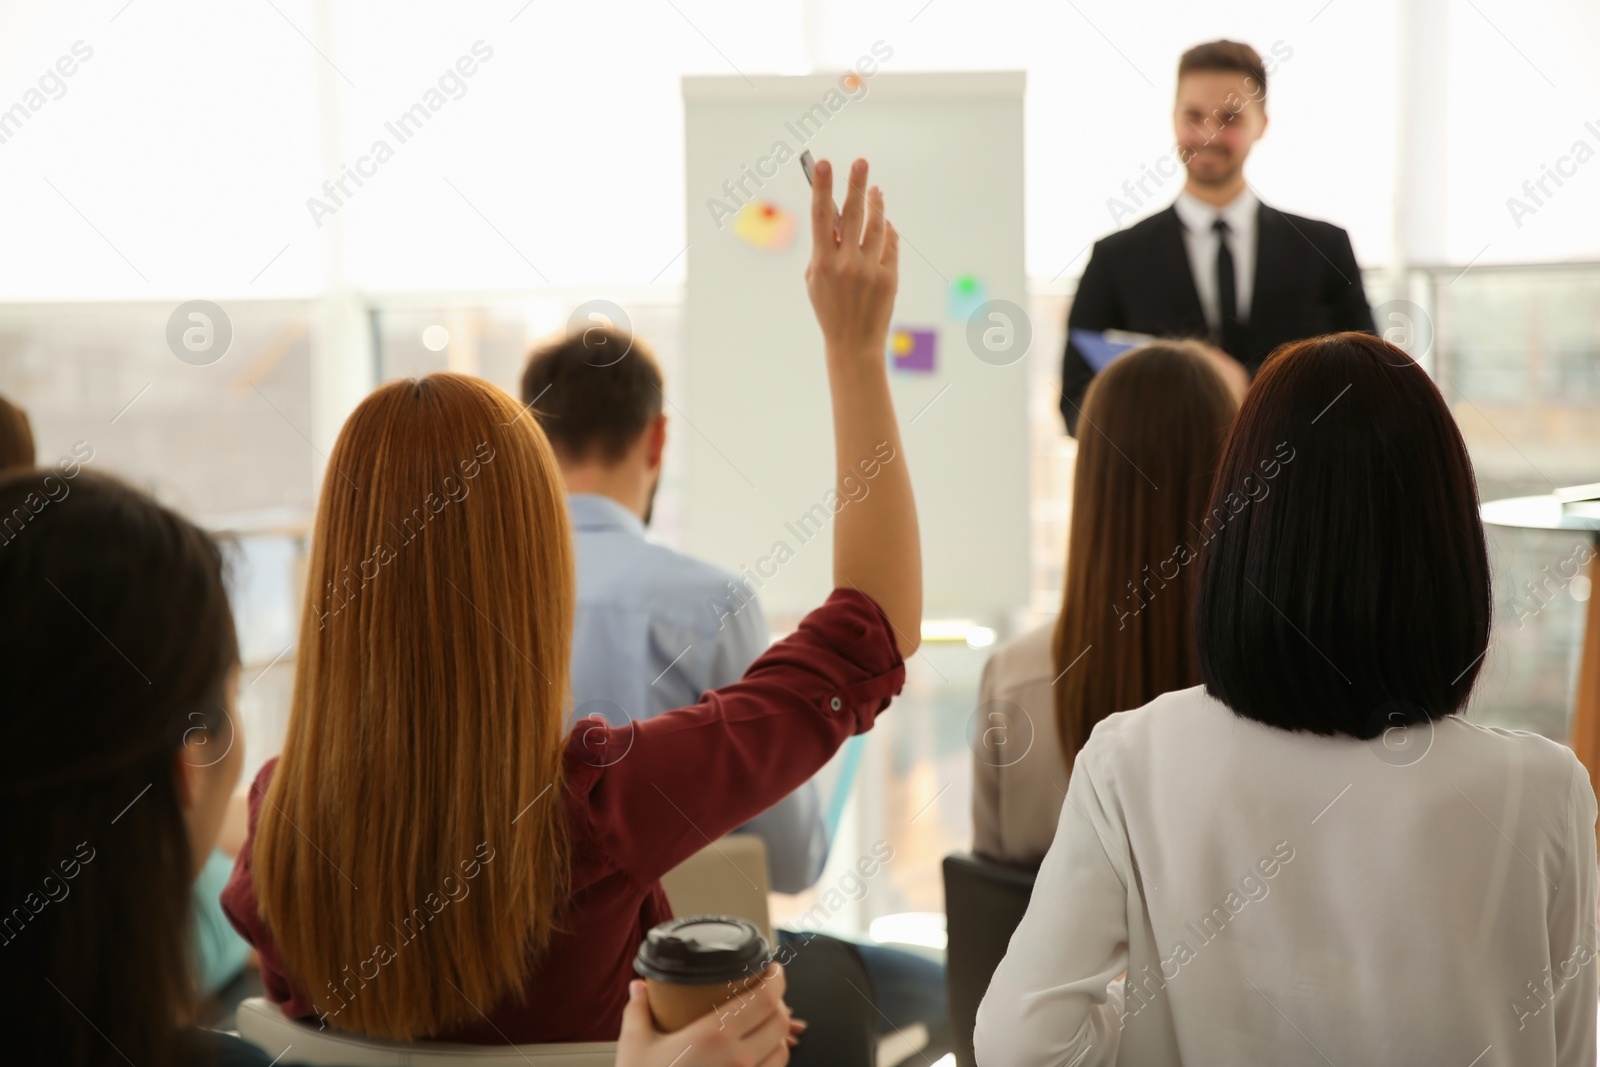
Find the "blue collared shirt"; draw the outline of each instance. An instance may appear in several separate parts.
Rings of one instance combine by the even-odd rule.
[[[577,555],[577,599],[571,676],[574,720],[596,714],[617,726],[699,702],[703,693],[738,681],[769,643],[765,620],[752,592],[738,575],[648,540],[641,519],[617,502],[599,494],[569,494],[568,501]],[[739,830],[760,835],[767,847],[772,889],[780,892],[797,893],[819,879],[829,848],[817,787],[809,782]]]

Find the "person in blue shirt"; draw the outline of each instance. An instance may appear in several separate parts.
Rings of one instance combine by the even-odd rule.
[[[749,603],[736,612],[710,606],[728,601],[727,584],[737,580],[730,572],[648,540],[642,517],[580,473],[577,480],[589,491],[579,491],[570,476],[568,503],[578,558],[578,607],[575,619],[572,676],[574,722],[597,714],[614,726],[698,703],[703,692],[734,682],[768,645],[768,630],[759,603]],[[767,845],[770,882],[775,891],[796,894],[818,881],[828,854],[829,843],[816,784],[809,782],[738,831],[758,834]]]
[[[522,401],[552,441],[566,484],[577,559],[577,599],[571,672],[574,724],[594,715],[617,727],[698,702],[704,692],[736,682],[769,643],[766,622],[752,588],[740,575],[649,540],[647,534],[666,444],[663,381],[657,361],[641,341],[617,330],[597,326],[534,350],[521,382]],[[846,943],[859,956],[876,992],[875,1028],[883,1035],[921,1022],[930,1036],[923,1053],[931,1062],[949,1049],[944,966],[910,952],[869,943]],[[809,782],[738,831],[758,834],[766,845],[772,889],[792,895],[814,885],[822,873],[830,846],[816,783]],[[808,936],[779,931],[780,943],[796,946]]]

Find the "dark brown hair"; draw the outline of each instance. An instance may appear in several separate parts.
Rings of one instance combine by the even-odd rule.
[[[563,464],[597,459],[607,464],[617,462],[663,410],[662,374],[652,353],[638,339],[611,328],[594,327],[535,350],[528,360],[521,383],[522,403],[532,410]]]
[[[1264,102],[1267,88],[1267,76],[1261,56],[1253,47],[1245,43],[1222,39],[1197,45],[1184,52],[1180,59],[1177,73],[1178,81],[1190,73],[1206,71],[1237,72],[1251,77],[1259,88],[1251,91],[1251,98]]]
[[[1137,708],[1165,692],[1198,684],[1201,676],[1191,629],[1193,577],[1188,547],[1191,525],[1203,515],[1222,445],[1238,405],[1204,346],[1193,341],[1160,341],[1124,354],[1093,379],[1080,418],[1062,609],[1053,635],[1056,713],[1062,753],[1069,769],[1096,723],[1115,711]]]
[[[0,395],[0,472],[15,468],[30,468],[36,465],[35,443],[26,411]]]
[[[193,859],[175,771],[175,755],[193,729],[220,734],[218,749],[233,741],[224,702],[227,675],[239,658],[218,547],[203,531],[136,490],[86,470],[66,484],[51,472],[29,471],[0,476],[0,514],[27,507],[34,517],[0,547],[0,701],[0,839],[6,843],[0,863],[0,1034],[17,1062],[74,1064],[175,1063],[183,1059],[181,1025],[192,1016],[193,987],[188,967]]]
[[[1433,381],[1404,351],[1369,334],[1348,331],[1280,347],[1263,365],[1243,405],[1212,488],[1211,512],[1228,517],[1202,551],[1196,619],[1201,668],[1208,692],[1241,715],[1283,729],[1372,739],[1387,729],[1446,716],[1465,706],[1486,651],[1491,619],[1490,573],[1471,460],[1451,412]],[[1293,459],[1268,495],[1236,510],[1231,502],[1271,456],[1284,457]]]

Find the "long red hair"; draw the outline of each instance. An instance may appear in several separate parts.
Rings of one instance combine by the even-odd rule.
[[[503,391],[479,379],[452,373],[380,386],[352,412],[332,452],[315,525],[289,727],[284,750],[262,807],[251,861],[260,905],[289,973],[328,1025],[377,1037],[411,1039],[436,1033],[521,991],[532,954],[548,942],[567,891],[561,769],[574,598],[574,567],[562,481],[552,450],[536,423]]]

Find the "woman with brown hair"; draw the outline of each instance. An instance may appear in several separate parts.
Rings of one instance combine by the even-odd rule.
[[[1200,674],[1191,621],[1194,581],[1192,562],[1208,492],[1239,397],[1217,368],[1217,353],[1196,341],[1159,341],[1124,354],[1095,378],[1085,400],[1079,429],[1062,607],[1057,620],[998,646],[984,668],[974,741],[974,851],[1009,862],[1036,865],[1051,844],[1074,759],[1097,722],[1113,712],[1141,706],[1163,692],[1197,684]]]
[[[806,782],[850,735],[865,731],[903,684],[903,658],[917,648],[921,609],[920,544],[906,463],[883,464],[872,492],[834,518],[835,592],[757,661],[737,684],[706,694],[698,705],[615,729],[588,722],[564,736],[575,575],[561,473],[543,431],[505,392],[476,378],[439,374],[382,386],[352,413],[333,449],[315,526],[288,738],[282,756],[264,767],[251,792],[251,833],[223,902],[236,927],[259,949],[266,991],[289,1015],[376,1037],[496,1042],[615,1040],[622,1022],[635,950],[651,927],[671,916],[660,875]],[[834,411],[836,479],[844,480],[879,447],[901,448],[883,358],[897,275],[897,238],[858,159],[835,234],[830,170],[817,164],[808,288],[823,334]]]

